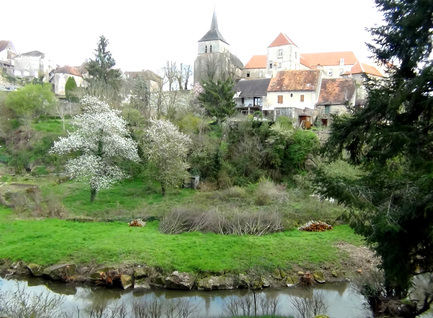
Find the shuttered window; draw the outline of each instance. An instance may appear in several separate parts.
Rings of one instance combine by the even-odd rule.
[[[278,103],[281,104],[283,103],[283,95],[278,95]]]

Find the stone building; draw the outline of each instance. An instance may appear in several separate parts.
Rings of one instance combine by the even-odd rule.
[[[214,10],[210,29],[198,42],[198,53],[194,65],[194,83],[198,83],[210,79],[215,81],[219,79],[225,79],[229,77],[233,78],[235,80],[240,79],[242,75],[243,64],[240,59],[230,52],[230,46],[219,31],[218,26],[216,13]]]

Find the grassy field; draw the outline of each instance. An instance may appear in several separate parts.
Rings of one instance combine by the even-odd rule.
[[[270,270],[277,267],[287,269],[313,269],[325,264],[338,268],[340,259],[345,256],[333,245],[341,240],[358,246],[362,242],[347,225],[337,226],[334,230],[320,233],[303,232],[296,230],[287,231],[263,236],[240,236],[193,232],[174,235],[161,234],[158,230],[158,221],[149,222],[145,228],[130,227],[124,222],[81,222],[47,218],[38,220],[16,220],[13,211],[2,208],[0,212],[0,257],[47,265],[62,262],[73,262],[83,264],[105,264],[114,265],[124,263],[135,263],[161,267],[166,270],[175,270],[194,272],[208,271],[212,272],[225,271],[245,271],[251,268],[259,267]]]

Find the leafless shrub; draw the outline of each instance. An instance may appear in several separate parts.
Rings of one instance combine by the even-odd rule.
[[[192,303],[188,300],[178,300],[176,301],[172,301],[168,303],[168,306],[165,312],[165,316],[168,318],[187,318],[191,317],[198,312],[198,304],[194,304]],[[174,311],[170,309],[174,307]]]
[[[312,298],[302,297],[295,297],[291,299],[291,303],[297,312],[298,313],[298,317],[303,318],[309,318],[317,316],[326,313],[328,306],[326,303],[324,294],[321,292],[314,294]]]
[[[0,316],[5,317],[21,317],[44,318],[66,318],[69,316],[64,312],[62,311],[61,306],[65,301],[62,296],[53,296],[48,293],[43,292],[39,293],[27,292],[21,287],[18,285],[15,292],[7,292],[1,295],[0,296],[0,304],[8,304],[6,305],[0,305]]]
[[[267,205],[274,203],[283,203],[288,201],[288,195],[284,186],[280,185],[277,185],[270,181],[264,180],[259,183],[257,188],[254,193],[255,199],[255,204],[260,206]]]
[[[168,234],[177,234],[185,232],[191,232],[195,231],[206,232],[210,232],[222,234],[251,235],[262,235],[279,231],[283,229],[283,223],[281,214],[277,211],[269,212],[264,211],[254,212],[240,212],[235,210],[230,213],[224,213],[218,210],[201,211],[196,209],[189,209],[184,208],[180,209],[174,209],[168,213],[162,220],[160,224],[160,232]]]

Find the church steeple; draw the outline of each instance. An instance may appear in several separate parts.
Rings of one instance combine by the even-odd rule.
[[[223,42],[229,45],[228,43],[221,34],[218,28],[218,25],[216,13],[215,9],[214,8],[213,15],[210,30],[197,42],[213,41],[218,40]]]

